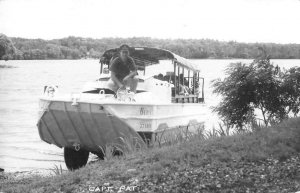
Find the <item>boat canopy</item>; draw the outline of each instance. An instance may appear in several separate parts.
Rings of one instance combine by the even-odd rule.
[[[186,59],[175,54],[167,50],[157,48],[143,47],[130,47],[129,52],[130,52],[130,56],[135,60],[137,66],[140,67],[144,67],[149,65],[158,64],[160,59],[161,60],[171,60],[181,66],[196,72],[200,71],[195,64],[192,63]],[[100,60],[101,64],[106,64],[108,65],[111,59],[117,56],[119,52],[119,48],[113,48],[115,49],[110,49],[106,51],[105,51]]]

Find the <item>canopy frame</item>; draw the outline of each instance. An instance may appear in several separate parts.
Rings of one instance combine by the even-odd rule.
[[[158,64],[160,60],[171,60],[174,66],[174,87],[172,91],[172,101],[176,103],[195,103],[204,102],[204,78],[199,77],[200,70],[197,67],[197,66],[186,59],[171,52],[167,50],[163,49],[147,47],[129,47],[130,56],[134,59],[138,69],[143,69],[145,75],[145,67],[154,64]],[[100,60],[101,66],[100,74],[102,73],[103,65],[106,64],[109,68],[110,63],[113,59],[119,55],[119,48],[109,49],[110,50],[105,51]],[[192,88],[190,88],[188,95],[182,95],[181,92],[182,88],[186,88],[185,80],[187,78],[188,82],[188,87],[190,87],[190,81],[192,84]],[[185,68],[188,72],[188,77],[183,76],[185,76]],[[202,89],[200,86],[200,79],[202,82]],[[193,77],[189,77],[192,72]],[[202,90],[200,94],[200,89]]]
[[[137,66],[141,66],[145,67],[149,65],[158,64],[160,59],[161,60],[171,60],[190,70],[199,72],[201,70],[197,69],[196,65],[184,58],[175,54],[174,53],[164,49],[155,48],[147,47],[130,47],[129,52],[130,50],[130,55],[135,61],[137,65]],[[106,51],[105,51],[100,60],[101,66],[100,74],[101,73],[102,73],[103,64],[105,64],[109,65],[110,61],[117,56],[118,56],[119,52],[119,48],[113,48],[115,49],[110,49]]]

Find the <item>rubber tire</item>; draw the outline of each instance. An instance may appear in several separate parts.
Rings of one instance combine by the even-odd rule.
[[[104,160],[104,154],[101,152],[91,152],[96,155],[97,155],[98,159],[100,160]]]
[[[86,165],[89,157],[89,151],[88,151],[81,149],[78,151],[75,150],[70,148],[64,148],[64,157],[65,163],[68,169],[72,171],[80,168]]]

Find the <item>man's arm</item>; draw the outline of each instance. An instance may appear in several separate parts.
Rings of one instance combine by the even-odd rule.
[[[110,61],[110,65],[109,69],[111,73],[111,78],[113,82],[121,88],[122,87],[124,87],[123,83],[119,81],[120,80],[116,77],[116,73],[115,73],[117,69],[115,68],[117,68],[117,64],[118,58],[116,58]]]
[[[111,78],[113,81],[114,82],[120,87],[118,88],[124,87],[124,86],[118,79],[115,74],[115,72],[111,71]]]
[[[124,77],[123,81],[125,81],[129,78],[133,78],[136,74],[137,76],[137,69],[134,61],[131,57],[130,60],[131,60],[130,67],[130,73],[125,77]]]

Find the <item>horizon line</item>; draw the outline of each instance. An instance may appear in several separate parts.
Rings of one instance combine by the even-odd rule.
[[[146,36],[141,36],[123,37],[108,37],[110,36],[98,38],[90,37],[79,36],[71,35],[59,38],[53,38],[49,39],[45,38],[37,38],[19,37],[14,37],[5,35],[8,37],[11,38],[16,38],[32,40],[37,40],[39,39],[48,41],[55,40],[63,39],[73,37],[77,38],[90,39],[98,40],[105,39],[126,39],[141,38],[145,38],[163,40],[211,40],[221,42],[234,42],[238,43],[255,44],[273,44],[286,45],[293,44],[300,45],[300,43],[284,43],[266,42],[246,42],[234,40],[223,40],[208,38],[162,38]]]

